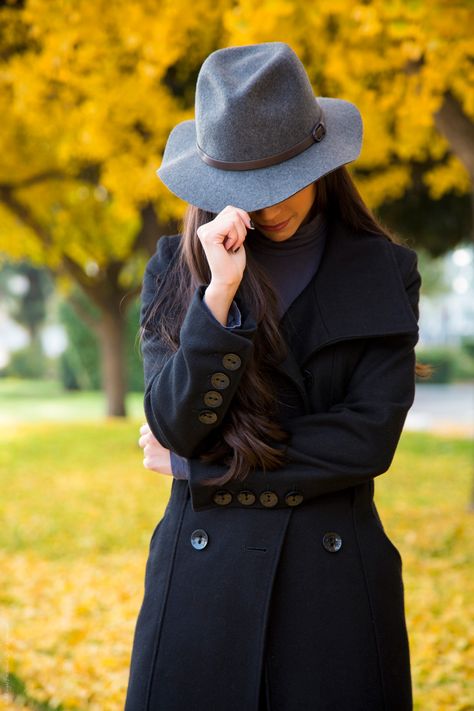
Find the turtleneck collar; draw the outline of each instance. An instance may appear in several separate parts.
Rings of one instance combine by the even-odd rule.
[[[300,225],[294,234],[290,237],[282,241],[273,241],[257,229],[248,232],[246,243],[251,250],[262,254],[281,255],[287,257],[291,254],[298,253],[304,250],[317,239],[325,234],[327,219],[324,212],[318,212],[304,224]]]

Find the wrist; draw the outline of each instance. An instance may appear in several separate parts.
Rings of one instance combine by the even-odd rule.
[[[216,284],[212,282],[207,286],[204,292],[203,300],[215,318],[224,326],[226,326],[229,310],[237,290],[238,286],[231,287],[228,285]]]
[[[235,282],[230,282],[220,281],[213,278],[212,279],[207,287],[206,292],[215,293],[225,297],[225,296],[233,298],[239,287],[241,281]]]

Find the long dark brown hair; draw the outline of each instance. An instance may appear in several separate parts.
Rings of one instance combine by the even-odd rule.
[[[231,404],[218,430],[213,431],[217,437],[211,446],[197,456],[205,462],[219,461],[229,466],[225,474],[202,482],[221,486],[231,479],[243,480],[253,469],[273,470],[285,463],[284,451],[276,444],[288,441],[288,433],[278,424],[276,393],[270,378],[272,367],[285,356],[286,345],[280,333],[276,294],[265,273],[247,249],[245,271],[239,290],[258,324],[252,355],[246,366]],[[141,340],[146,329],[155,329],[172,354],[178,348],[180,328],[195,290],[199,284],[208,284],[211,279],[211,272],[197,233],[199,227],[215,218],[216,214],[188,204],[183,220],[177,256],[166,275],[166,289],[160,289],[160,275],[157,275],[155,299],[139,332]],[[324,211],[328,217],[335,213],[350,228],[356,231],[366,231],[387,237],[394,242],[402,244],[403,239],[393,234],[380,223],[365,204],[346,167],[342,166],[318,180],[315,202],[311,211]],[[431,377],[432,366],[416,362],[415,374],[423,378]]]

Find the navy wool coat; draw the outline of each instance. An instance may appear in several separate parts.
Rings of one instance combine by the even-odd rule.
[[[412,711],[409,645],[405,618],[401,555],[384,528],[374,503],[374,478],[389,469],[415,392],[415,346],[418,340],[418,304],[421,281],[415,250],[381,236],[351,230],[338,218],[332,218],[319,271],[287,309],[280,324],[289,352],[274,373],[282,423],[292,437],[285,446],[290,463],[272,472],[254,471],[245,480],[220,487],[201,485],[201,479],[223,474],[224,464],[202,464],[195,452],[222,423],[252,352],[257,323],[239,291],[235,298],[242,315],[241,328],[225,329],[203,304],[204,284],[196,289],[181,328],[179,349],[172,355],[151,332],[142,346],[145,378],[144,408],[151,431],[163,445],[189,460],[189,480],[174,478],[166,510],[152,533],[145,573],[144,595],[135,628],[125,711],[258,711],[261,679],[265,680],[270,711]],[[156,252],[147,263],[142,290],[142,321],[153,298],[157,272],[166,280],[166,269],[176,257],[180,234],[159,238]]]

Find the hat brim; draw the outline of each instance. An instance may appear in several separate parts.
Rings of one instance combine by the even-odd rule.
[[[234,205],[248,212],[253,211],[281,202],[321,177],[341,166],[357,159],[361,151],[363,130],[361,114],[353,103],[345,100],[325,97],[317,97],[325,115],[326,131],[324,138],[293,158],[272,166],[251,170],[223,170],[208,165],[199,157],[196,147],[195,119],[184,121],[176,125],[170,132],[165,148],[162,162],[156,173],[163,182],[176,196],[193,205],[217,214],[228,205]]]

